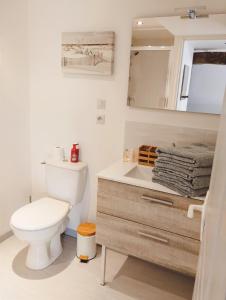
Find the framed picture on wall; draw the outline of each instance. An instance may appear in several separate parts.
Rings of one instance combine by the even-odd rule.
[[[112,75],[113,71],[114,53],[115,34],[112,32],[106,31],[108,32],[66,32],[62,33],[62,64],[63,72],[67,73],[78,74],[105,75]]]

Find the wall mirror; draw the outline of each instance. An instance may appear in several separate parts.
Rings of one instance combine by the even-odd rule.
[[[219,14],[215,15],[205,15],[201,17],[196,17],[196,15],[185,17],[178,16],[174,17],[140,18],[133,21],[132,30],[132,38],[129,79],[128,98],[128,105],[134,107],[154,109],[164,109],[180,111],[217,114],[221,113],[223,100],[226,84],[226,14]]]

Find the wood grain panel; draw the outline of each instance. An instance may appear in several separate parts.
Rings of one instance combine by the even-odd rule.
[[[198,52],[194,53],[193,60],[193,64],[207,64],[222,65],[226,65],[226,52],[217,52],[213,51],[215,52]]]
[[[192,238],[199,240],[200,236],[200,228],[201,216],[199,212],[195,213],[194,219],[187,218],[187,212],[189,204],[203,204],[203,201],[196,200],[175,195],[125,184],[107,180],[99,179],[98,186],[98,192],[97,211],[103,213],[133,221],[165,230]]]
[[[107,215],[101,213],[97,213],[97,242],[119,252],[137,257],[186,274],[193,276],[195,275],[197,265],[199,249],[199,241],[181,236],[148,226],[125,220],[115,217]]]

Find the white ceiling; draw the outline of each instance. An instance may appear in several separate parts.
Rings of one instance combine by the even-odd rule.
[[[195,20],[187,19],[183,19],[179,16],[173,17],[167,17],[147,18],[143,18],[134,20],[133,26],[133,30],[160,30],[164,28],[176,36],[203,35],[226,35],[226,14],[217,14],[215,15],[211,15],[207,18],[193,19]],[[137,25],[137,20],[141,20],[143,23],[141,26]]]
[[[155,30],[147,30],[149,29],[141,30],[134,30],[133,33],[133,39],[152,40],[167,40],[172,41],[174,40],[174,36],[167,30],[163,28],[164,29],[159,29],[159,28]]]

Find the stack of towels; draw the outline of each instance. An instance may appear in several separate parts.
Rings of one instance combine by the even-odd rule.
[[[209,189],[210,179],[211,174],[214,155],[214,149],[210,147],[202,145],[190,145],[192,146],[158,148],[157,152],[159,156],[155,162],[155,166],[153,170],[153,177],[152,181],[163,185],[175,191],[184,196],[193,197],[204,196]]]

